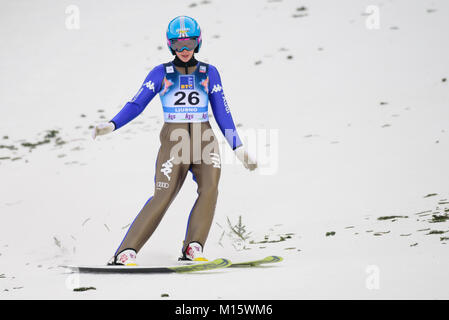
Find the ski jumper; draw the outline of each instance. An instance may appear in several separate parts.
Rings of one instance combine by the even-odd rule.
[[[156,66],[148,75],[138,92],[111,121],[117,130],[138,116],[146,107],[156,94],[160,95],[164,113],[164,123],[159,136],[161,145],[157,156],[154,182],[155,186],[154,194],[147,201],[133,222],[116,252],[115,255],[126,249],[134,249],[137,253],[151,236],[159,224],[168,208],[181,188],[189,171],[191,172],[196,183],[198,196],[190,213],[184,242],[183,251],[189,243],[196,241],[204,247],[213,219],[218,193],[218,186],[221,170],[220,156],[218,143],[209,122],[208,105],[210,101],[213,114],[222,133],[233,150],[243,145],[238,135],[228,106],[223,91],[220,76],[216,68],[212,65],[197,61],[194,57],[186,64],[176,57],[174,61]]]

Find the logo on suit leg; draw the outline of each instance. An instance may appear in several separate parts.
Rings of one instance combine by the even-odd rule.
[[[172,157],[164,163],[163,162],[161,171],[167,178],[169,182],[171,178],[169,174],[172,172],[173,163],[172,162],[174,159],[174,157]]]
[[[212,153],[211,151],[210,156],[211,160],[214,168],[221,168],[221,162],[219,154],[215,153]]]
[[[165,182],[160,182],[160,181],[156,183],[156,188],[159,189],[168,189],[169,187],[169,183]]]

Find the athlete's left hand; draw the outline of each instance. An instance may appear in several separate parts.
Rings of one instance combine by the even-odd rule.
[[[258,165],[257,164],[257,160],[251,156],[243,145],[235,149],[235,153],[237,157],[243,164],[248,170],[252,171],[256,169]]]
[[[96,136],[103,135],[108,134],[114,131],[115,130],[115,126],[114,123],[110,122],[106,123],[102,123],[95,125],[95,126],[92,131],[92,137],[95,141]]]

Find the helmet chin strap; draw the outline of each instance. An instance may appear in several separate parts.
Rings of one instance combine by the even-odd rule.
[[[193,54],[191,58],[189,61],[185,62],[183,62],[177,55],[173,61],[173,63],[175,66],[184,67],[187,75],[188,71],[188,67],[196,66],[198,62],[194,56]]]

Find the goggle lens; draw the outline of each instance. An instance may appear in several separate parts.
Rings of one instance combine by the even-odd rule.
[[[196,48],[197,44],[197,39],[195,38],[186,38],[182,39],[175,39],[169,40],[172,42],[171,43],[170,47],[174,50],[180,52],[184,50],[185,49],[189,51],[193,50]]]

